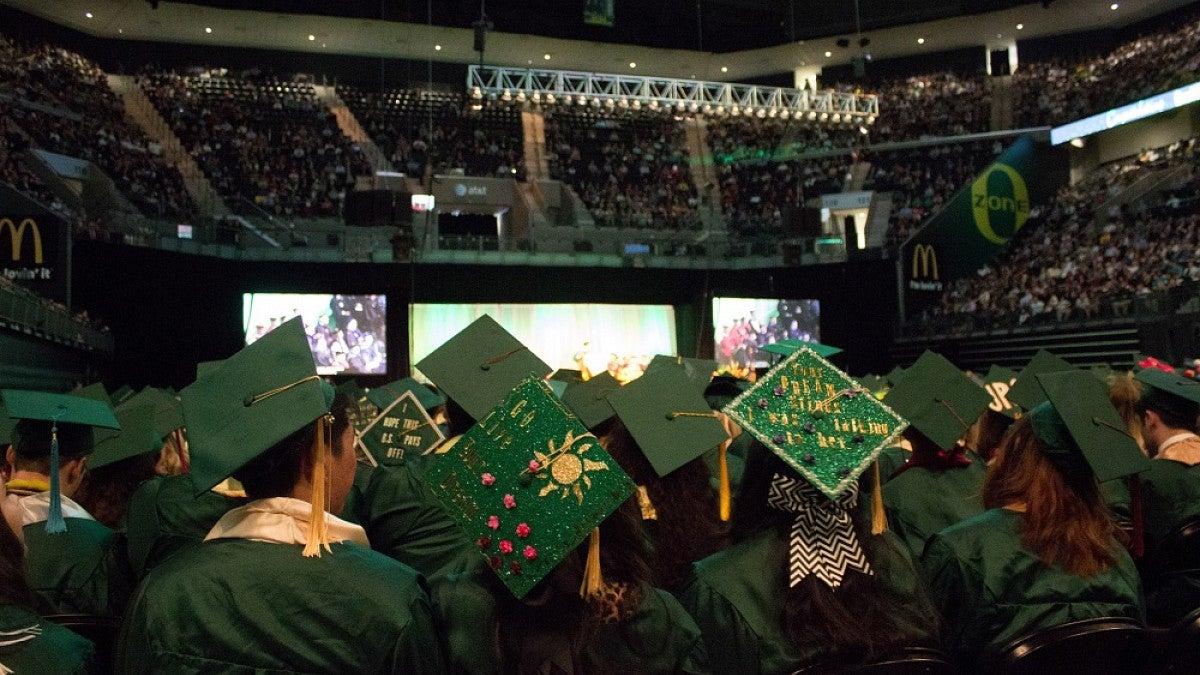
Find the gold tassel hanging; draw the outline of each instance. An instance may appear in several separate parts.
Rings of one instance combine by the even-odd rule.
[[[731,492],[729,471],[727,459],[727,450],[729,443],[727,442],[720,445],[718,450],[719,472],[719,517],[722,522],[729,522],[731,515]]]
[[[579,594],[585,599],[598,596],[601,592],[604,584],[602,575],[600,557],[600,531],[597,526],[590,535],[587,558]]]
[[[881,471],[878,460],[874,465],[873,489],[872,500],[872,535],[879,535],[886,531],[888,527],[886,516],[883,505]]]
[[[317,438],[313,447],[313,468],[311,474],[311,513],[307,541],[303,551],[304,557],[321,557],[321,547],[331,553],[326,530],[325,510],[327,495],[327,479],[325,467],[325,461],[328,456],[332,433],[330,415],[326,414],[318,419]]]

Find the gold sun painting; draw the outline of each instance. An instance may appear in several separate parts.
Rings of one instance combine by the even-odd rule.
[[[547,484],[539,491],[539,497],[544,497],[560,490],[560,497],[565,499],[572,492],[582,506],[584,499],[584,490],[593,487],[588,472],[609,470],[606,462],[587,459],[582,456],[595,445],[596,437],[589,433],[575,439],[573,431],[568,431],[562,444],[557,447],[552,439],[548,441],[548,453],[535,452],[535,457],[540,466],[539,471],[535,474],[537,478],[549,480]],[[576,451],[572,446],[577,443],[582,444]]]

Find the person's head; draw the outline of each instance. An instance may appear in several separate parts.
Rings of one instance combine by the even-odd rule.
[[[49,481],[51,469],[51,443],[54,425],[48,421],[29,419],[22,419],[15,425],[12,435],[12,444],[8,450],[6,459],[13,468],[14,474],[25,473]],[[60,489],[63,494],[69,497],[79,488],[86,472],[86,461],[92,447],[93,433],[91,428],[83,425],[58,423],[57,429]]]
[[[1142,395],[1142,387],[1131,373],[1120,374],[1114,373],[1106,378],[1109,399],[1113,406],[1118,412],[1144,454],[1147,450],[1142,430],[1142,417],[1139,405]]]
[[[1154,386],[1146,386],[1137,405],[1143,437],[1147,447],[1157,452],[1159,445],[1168,438],[1183,432],[1195,432],[1197,428],[1197,418],[1200,406],[1193,402],[1166,392]]]
[[[1006,431],[1012,423],[1013,419],[1001,413],[989,409],[984,411],[968,431],[964,440],[967,447],[974,451],[986,462],[990,462]]]

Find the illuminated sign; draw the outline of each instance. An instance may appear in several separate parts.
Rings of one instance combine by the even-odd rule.
[[[911,273],[909,285],[912,290],[942,291],[943,286],[940,280],[937,255],[933,245],[917,243],[913,248],[911,267]]]
[[[9,231],[11,239],[11,262],[20,262],[25,232],[29,229],[33,243],[33,264],[40,265],[44,263],[42,240],[40,230],[35,220],[31,218],[23,218],[18,225],[11,218],[2,218],[0,222],[0,234],[6,229]]]
[[[1157,114],[1185,106],[1200,100],[1200,82],[1191,84],[1089,117],[1051,129],[1051,144],[1057,145],[1100,132]]]

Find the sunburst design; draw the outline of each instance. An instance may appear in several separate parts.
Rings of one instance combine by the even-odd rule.
[[[584,503],[584,489],[590,489],[592,485],[588,472],[609,470],[606,462],[587,459],[582,456],[594,446],[595,437],[589,433],[576,439],[573,432],[569,431],[561,445],[556,446],[552,439],[548,441],[548,453],[534,452],[535,456],[541,467],[535,477],[549,481],[538,493],[539,497],[544,497],[558,491],[563,499],[573,493],[580,504]],[[590,438],[592,442],[588,442],[572,452],[574,443]]]

